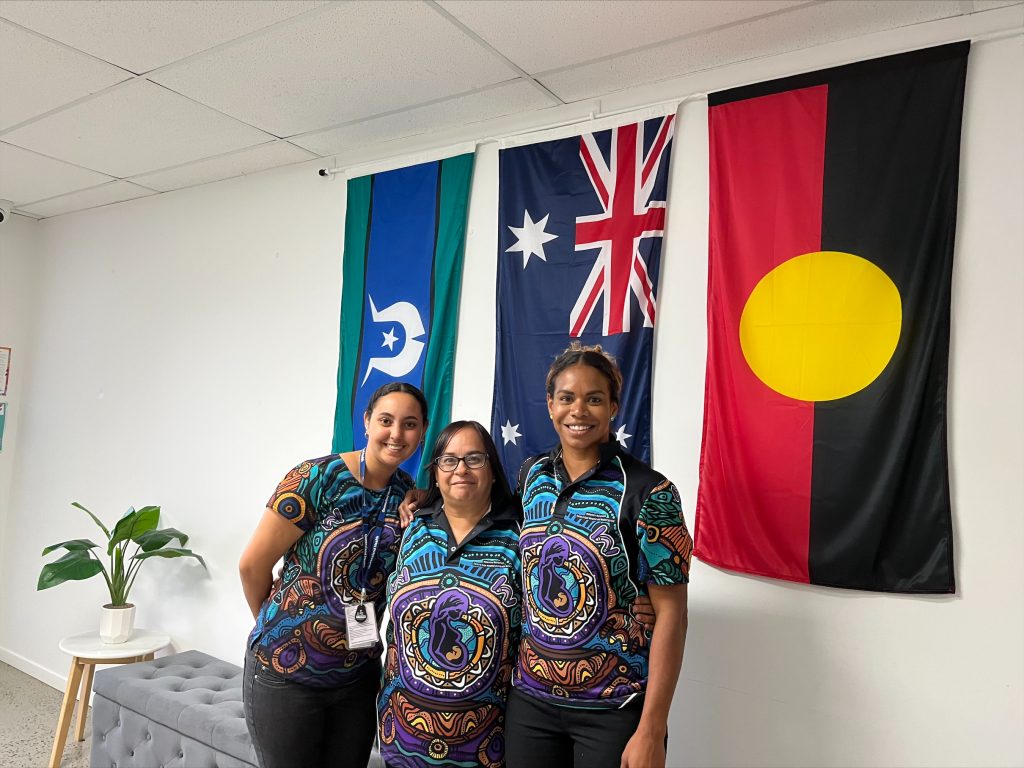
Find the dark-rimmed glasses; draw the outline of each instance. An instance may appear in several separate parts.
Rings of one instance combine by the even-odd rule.
[[[439,470],[446,472],[452,472],[456,470],[460,462],[464,462],[468,469],[478,469],[483,467],[488,461],[488,454],[481,452],[473,452],[461,457],[449,454],[445,454],[437,458],[434,462]]]

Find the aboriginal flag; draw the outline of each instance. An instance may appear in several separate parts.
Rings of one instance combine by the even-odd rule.
[[[957,199],[960,134],[969,42],[873,60],[710,95],[710,222],[707,365],[705,418],[696,519],[695,554],[710,564],[752,574],[835,587],[914,593],[950,593],[955,590],[946,437],[950,291]]]

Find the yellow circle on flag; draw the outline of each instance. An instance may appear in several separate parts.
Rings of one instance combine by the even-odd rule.
[[[827,401],[849,396],[870,384],[885,369],[899,341],[902,319],[902,302],[897,287],[882,269],[862,257],[843,252],[825,251],[799,255],[779,265],[763,277],[749,296],[740,319],[740,342],[745,359],[756,376],[770,388],[788,397],[806,401]]]

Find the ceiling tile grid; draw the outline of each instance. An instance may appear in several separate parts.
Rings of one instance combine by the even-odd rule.
[[[319,156],[285,141],[273,141],[268,143],[226,155],[165,170],[133,177],[132,181],[152,189],[163,192],[203,184],[236,176],[245,175],[280,166],[306,161]]]
[[[89,187],[97,186],[113,180],[109,176],[61,162],[0,141],[0,199],[11,200],[17,206]]]
[[[130,73],[43,38],[0,19],[0,80],[2,87],[0,94],[0,131],[123,81],[131,77]]]
[[[539,75],[537,79],[561,98],[570,102],[606,94],[637,85],[671,78],[682,74],[776,54],[958,14],[960,3],[956,0],[831,0],[710,32],[706,34],[636,51],[572,68]]]
[[[273,137],[145,80],[135,80],[90,100],[83,102],[4,135],[2,140],[34,151],[121,178],[152,171],[268,141]]]
[[[25,206],[21,209],[35,216],[46,218],[58,215],[156,194],[154,191],[145,188],[126,181],[116,181],[111,183]]]
[[[362,146],[390,141],[430,132],[456,125],[470,124],[511,114],[536,110],[555,105],[556,101],[528,81],[518,80],[485,90],[426,106],[401,111],[391,115],[383,116],[324,131],[293,138],[293,142],[323,156],[338,154]]]
[[[578,64],[662,42],[671,39],[804,4],[809,0],[691,0],[687,2],[665,2],[661,0],[633,0],[629,2],[614,2],[527,0],[508,2],[501,0],[438,0],[441,6],[505,56],[531,74]]]
[[[184,2],[178,0],[12,0],[0,0],[0,16],[37,31],[44,35],[135,73],[143,73],[310,10],[324,4],[327,0],[266,0],[259,2],[244,0],[218,0],[214,2]]]
[[[152,80],[282,138],[409,107],[515,78],[518,73],[426,4],[391,0],[383,2],[351,2],[157,72]]]
[[[424,150],[454,137],[466,142],[594,108],[594,99],[623,101],[656,83],[743,62],[952,17],[989,13],[972,28],[1020,29],[1023,0],[482,0],[0,0],[0,197],[14,200],[26,214],[44,217],[324,157],[351,162],[400,154],[407,145]]]

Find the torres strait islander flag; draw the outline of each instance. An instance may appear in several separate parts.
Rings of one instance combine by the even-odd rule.
[[[430,423],[424,441],[429,446],[450,419],[455,342],[462,271],[468,201],[474,155],[464,155],[349,180],[347,191],[338,384],[333,449],[336,453],[365,446],[363,415],[371,395],[380,386],[393,381],[406,381],[423,389],[429,404]],[[425,485],[425,468],[420,472],[421,449],[402,466]]]
[[[710,162],[710,226],[706,402],[694,553],[710,564],[748,573],[827,586],[894,592],[949,593],[955,591],[946,437],[946,417],[951,274],[957,202],[960,134],[969,43],[957,43],[712,94],[709,98]]]
[[[586,345],[599,344],[616,357],[624,378],[621,408],[612,425],[613,436],[631,455],[650,461],[651,368],[657,289],[666,210],[667,181],[674,122],[674,114],[584,135],[502,150],[499,156],[499,230],[497,294],[497,335],[492,432],[513,488],[524,458],[548,450],[558,441],[546,411],[545,377],[553,359],[575,339]]]

